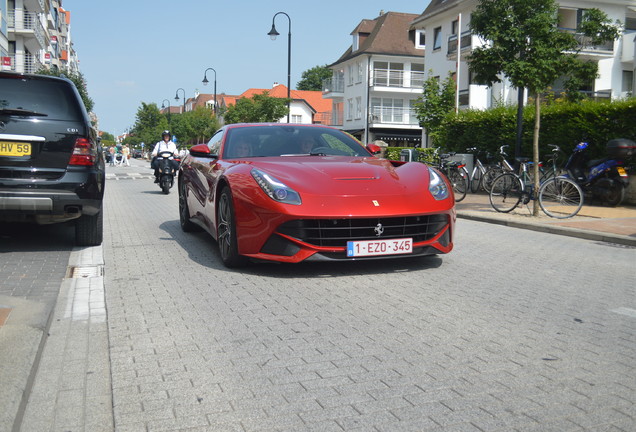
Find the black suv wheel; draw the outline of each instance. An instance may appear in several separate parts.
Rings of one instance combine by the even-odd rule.
[[[70,80],[56,77],[0,72],[0,221],[46,224],[72,221],[76,225],[76,244],[84,246],[94,246],[102,243],[103,224],[102,205],[105,178],[103,153],[96,140],[96,132],[92,127],[78,91]]]

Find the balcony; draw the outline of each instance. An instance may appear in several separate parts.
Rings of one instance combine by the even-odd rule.
[[[375,87],[401,88],[421,90],[423,86],[425,77],[423,72],[416,71],[406,72],[402,70],[373,69],[372,85]]]
[[[13,54],[8,56],[11,58],[11,65],[10,70],[22,73],[33,74],[40,70],[44,68],[44,66],[37,58],[37,57],[27,52],[26,54],[19,56]]]
[[[16,10],[10,10],[8,13],[8,24],[9,32],[13,32],[17,35],[22,35],[25,39],[25,44],[33,51],[40,49],[44,49],[47,47],[46,34],[37,14],[32,12],[21,12],[22,19],[17,19],[20,14],[16,14]],[[39,46],[29,43],[33,40],[36,40]]]
[[[460,48],[460,52],[464,52],[469,51],[472,47],[472,31],[466,31],[461,34],[459,42]],[[456,33],[455,35],[451,35],[448,39],[447,58],[450,59],[456,59],[457,55],[457,47],[458,37]]]
[[[371,107],[371,112],[369,117],[369,123],[375,125],[404,125],[419,126],[419,120],[417,119],[415,110],[410,108],[388,107]]]
[[[581,33],[577,33],[575,29],[559,27],[559,30],[573,35],[577,43],[576,49],[578,52],[579,56],[586,57],[612,57],[614,50],[614,41],[607,41],[600,44],[593,44],[591,38]]]
[[[330,78],[323,80],[322,85],[323,96],[332,97],[336,97],[340,96],[341,97],[344,93],[344,77],[338,77],[336,78]]]

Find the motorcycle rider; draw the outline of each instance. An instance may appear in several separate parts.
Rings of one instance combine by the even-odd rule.
[[[151,168],[153,168],[155,177],[155,183],[159,183],[159,179],[160,175],[159,170],[159,165],[157,161],[157,157],[159,153],[164,152],[172,152],[175,158],[179,157],[178,156],[178,151],[175,143],[169,139],[172,137],[170,131],[166,130],[162,132],[162,140],[156,143],[152,152]],[[175,171],[178,170],[179,162],[174,159],[170,161],[172,167]]]

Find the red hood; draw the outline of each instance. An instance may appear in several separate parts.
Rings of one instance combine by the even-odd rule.
[[[448,208],[448,201],[435,201],[428,190],[429,180],[428,166],[421,163],[407,163],[396,167],[388,160],[372,158],[315,157],[304,156],[270,159],[252,159],[249,165],[272,175],[285,184],[300,193],[302,201],[302,211],[312,215],[327,214],[338,214],[347,215],[355,208],[357,213],[363,208],[367,208],[371,215],[381,214],[386,212],[407,214],[436,211],[440,208]]]

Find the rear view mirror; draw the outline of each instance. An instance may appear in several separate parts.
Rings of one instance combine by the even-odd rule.
[[[197,157],[208,157],[213,158],[217,157],[217,155],[211,154],[209,148],[206,144],[199,144],[190,148],[189,151],[190,155]]]

